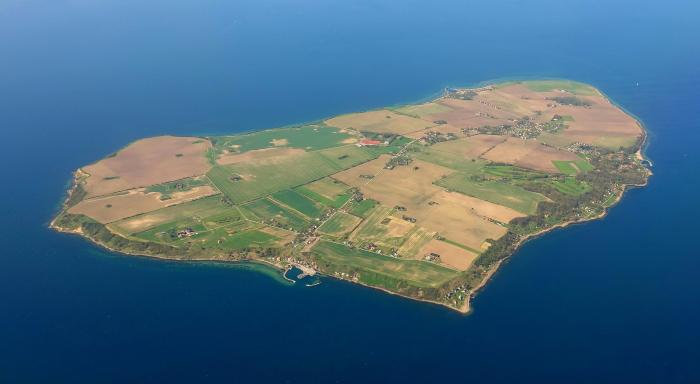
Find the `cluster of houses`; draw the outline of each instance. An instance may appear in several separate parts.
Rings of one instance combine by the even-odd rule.
[[[586,155],[599,155],[600,153],[596,147],[589,144],[578,142],[576,142],[571,144],[565,148],[568,151],[575,153]]]
[[[428,145],[432,145],[441,142],[447,141],[454,140],[458,138],[454,133],[445,133],[430,131],[424,134],[420,139],[423,144]]]
[[[439,262],[440,260],[440,255],[436,253],[433,252],[426,254],[424,258],[426,259],[425,260],[433,262]]]
[[[180,239],[190,237],[198,233],[192,229],[188,227],[188,228],[183,229],[176,232],[176,235],[178,239]]]
[[[405,154],[401,153],[391,158],[385,165],[384,169],[391,170],[392,170],[397,166],[404,166],[410,164],[413,160],[411,157]]]
[[[414,217],[409,216],[405,215],[402,215],[402,219],[408,222],[412,223],[416,223],[417,219]]]

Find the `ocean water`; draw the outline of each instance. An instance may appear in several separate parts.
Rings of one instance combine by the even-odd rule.
[[[700,261],[697,240],[699,174],[700,7],[696,1],[506,0],[482,1],[268,1],[4,0],[0,2],[0,130],[2,134],[0,212],[0,383],[230,382],[234,383],[479,382],[508,383],[700,383]],[[162,134],[214,134],[264,128],[316,119],[335,114],[424,99],[446,86],[468,85],[496,78],[567,77],[593,84],[643,121],[651,134],[647,155],[655,162],[649,187],[630,191],[605,219],[556,231],[526,244],[498,273],[476,300],[469,316],[330,279],[315,287],[289,286],[260,273],[220,265],[167,262],[110,254],[78,238],[47,230],[73,169],[100,158],[139,137]]]

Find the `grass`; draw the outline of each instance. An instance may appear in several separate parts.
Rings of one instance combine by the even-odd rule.
[[[371,210],[379,204],[377,201],[370,199],[365,199],[361,201],[354,203],[350,209],[350,213],[357,216],[364,218],[368,217]]]
[[[569,161],[565,161],[556,160],[552,161],[556,168],[562,173],[568,175],[575,175],[578,173],[578,169],[571,164],[574,162]]]
[[[351,196],[350,187],[339,181],[329,178],[323,178],[323,179],[295,188],[296,191],[310,199],[329,207],[338,208],[344,205]]]
[[[156,192],[161,193],[161,200],[165,200],[170,198],[171,193],[187,191],[200,186],[209,185],[208,181],[202,177],[197,178],[189,178],[181,180],[150,186],[146,190],[146,192]]]
[[[339,132],[339,129],[319,124],[313,124],[293,127],[272,129],[233,136],[227,136],[212,138],[217,148],[234,148],[242,152],[258,149],[274,147],[273,141],[286,140],[285,146],[315,150],[339,146],[343,145],[342,141],[353,137],[347,134]]]
[[[554,160],[553,163],[558,170],[562,173],[566,175],[575,175],[581,172],[585,172],[595,169],[587,160],[581,159],[583,160],[570,161],[566,161]]]
[[[339,211],[334,214],[318,228],[318,232],[332,236],[339,237],[353,230],[360,221],[358,217]]]
[[[302,185],[370,160],[377,157],[360,148],[353,146],[346,146],[301,154],[274,164],[264,164],[248,163],[225,166],[214,166],[207,174],[214,184],[235,203],[245,202],[277,192]],[[231,181],[232,175],[242,175],[244,179],[240,181]]]
[[[392,209],[385,206],[376,206],[371,212],[366,218],[366,219],[362,224],[353,234],[353,236],[360,240],[375,239],[380,239],[387,230],[385,225],[379,224],[392,213]]]
[[[133,235],[134,237],[148,241],[151,241],[165,243],[171,243],[176,242],[179,240],[175,235],[176,231],[185,229],[186,228],[190,228],[198,232],[206,231],[207,228],[195,221],[190,219],[191,220],[179,220],[163,224]]]
[[[279,202],[311,218],[317,218],[322,214],[323,210],[314,203],[314,202],[303,195],[293,190],[287,189],[273,194],[272,197],[275,201]]]
[[[109,224],[122,233],[133,233],[140,232],[158,225],[175,221],[188,219],[205,217],[220,213],[228,207],[221,202],[221,196],[212,196],[168,207],[115,222],[116,223]],[[145,224],[137,224],[140,222]]]
[[[388,253],[393,249],[398,249],[402,247],[411,236],[415,229],[415,224],[410,224],[399,218],[391,216],[393,209],[385,206],[377,206],[366,219],[353,233],[351,239],[360,244],[367,244],[372,243],[383,251]],[[407,232],[398,236],[390,233],[390,227],[397,224],[390,224],[395,223],[404,224],[408,226]]]
[[[527,214],[535,214],[538,203],[547,199],[540,194],[528,191],[522,188],[504,181],[472,181],[469,176],[462,173],[456,173],[437,181],[436,184],[445,188],[497,204],[505,206]]]
[[[201,219],[202,224],[204,225],[209,229],[213,229],[224,226],[227,226],[240,221],[242,218],[241,214],[238,208],[234,207],[222,210],[220,213],[205,217]]]
[[[594,169],[593,165],[588,162],[587,160],[583,159],[581,160],[579,160],[575,161],[576,166],[583,172],[587,172],[592,170]]]
[[[295,188],[295,191],[307,197],[308,198],[326,206],[335,208],[339,208],[344,205],[351,196],[348,192],[335,196],[334,200],[329,198],[314,191],[308,188],[308,184],[300,187]]]
[[[577,196],[581,195],[586,192],[587,192],[592,188],[586,183],[578,180],[574,177],[565,177],[563,181],[555,180],[551,181],[551,183],[559,192],[570,195]]]
[[[525,81],[521,83],[529,89],[538,92],[545,92],[563,89],[574,94],[585,96],[595,96],[599,94],[594,88],[588,85],[573,81],[567,80],[543,80],[541,81]]]
[[[389,109],[397,113],[419,118],[428,115],[441,113],[446,112],[453,110],[452,108],[439,104],[431,102],[422,104],[414,105],[408,105]]]
[[[458,153],[449,152],[430,147],[426,147],[413,156],[417,159],[432,163],[459,171],[470,173],[478,173],[487,163],[486,161],[479,159],[470,160]]]
[[[248,217],[257,218],[261,220],[274,220],[286,226],[288,226],[296,230],[302,230],[308,225],[308,221],[300,215],[271,201],[266,198],[253,201],[241,206],[240,207],[246,215]]]
[[[488,175],[494,176],[505,179],[514,180],[533,180],[547,177],[547,175],[543,173],[527,169],[509,165],[488,165],[483,168],[484,173]]]
[[[325,241],[321,241],[312,249],[312,257],[322,266],[326,272],[340,271],[357,272],[360,282],[370,285],[394,290],[398,288],[401,283],[408,284],[418,287],[437,287],[456,277],[458,272],[435,264],[422,261],[400,259],[381,255],[357,249],[352,249],[340,244]]]
[[[238,250],[245,248],[257,247],[262,248],[274,245],[279,238],[270,234],[257,230],[247,230],[228,235],[220,244],[220,246],[225,249]]]
[[[421,249],[429,242],[434,238],[434,232],[430,232],[423,228],[419,227],[415,227],[408,235],[407,233],[406,239],[399,249],[398,251],[400,256],[405,257],[416,257]]]
[[[476,249],[454,241],[447,239],[444,238],[440,240],[463,249],[477,254],[477,255],[482,253],[482,251]]]

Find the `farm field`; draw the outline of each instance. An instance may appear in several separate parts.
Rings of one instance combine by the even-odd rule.
[[[325,264],[332,270],[353,270],[358,272],[360,282],[372,285],[377,285],[387,288],[392,288],[396,284],[403,282],[419,287],[436,287],[458,275],[456,271],[430,263],[414,260],[403,260],[355,249],[351,249],[340,244],[323,241],[314,246],[312,255],[320,265]]]
[[[431,147],[423,148],[414,155],[416,159],[424,161],[438,165],[458,171],[469,173],[478,173],[488,162],[481,159],[473,159],[466,161],[461,155],[434,149],[432,145]]]
[[[222,204],[220,196],[211,196],[187,203],[175,205],[152,212],[139,215],[115,222],[112,225],[125,233],[131,234],[143,231],[155,226],[172,221],[193,218],[200,218],[225,212],[227,209],[226,205]]]
[[[163,199],[163,194],[156,192],[149,192],[143,189],[135,189],[112,195],[87,199],[80,202],[68,210],[72,214],[82,214],[91,218],[101,223],[110,223],[125,218],[198,199],[219,193],[209,185],[204,185],[187,190],[175,192],[168,195],[167,199]]]
[[[432,122],[404,115],[398,114],[389,110],[378,110],[367,112],[357,113],[339,116],[325,121],[327,125],[340,128],[349,129],[353,129],[360,132],[367,132],[401,134],[406,134],[412,132],[421,130],[436,125]]]
[[[308,217],[313,218],[319,217],[324,210],[316,204],[314,202],[303,195],[293,190],[288,189],[272,194],[271,197],[275,202],[281,203]]]
[[[285,226],[291,227],[296,230],[300,230],[308,226],[308,219],[299,214],[277,204],[267,198],[262,198],[240,206],[240,208],[245,216],[251,220],[258,220],[267,221],[274,220]]]
[[[361,221],[361,219],[355,216],[342,212],[337,212],[318,228],[318,232],[335,237],[340,237],[352,231]]]
[[[255,162],[234,164],[227,166],[214,166],[207,175],[216,187],[235,203],[244,202],[286,189],[302,185],[365,162],[375,157],[363,149],[355,146],[346,146],[330,149],[304,153],[280,159],[274,162]],[[236,176],[239,180],[233,181]]]
[[[336,116],[320,122],[217,137],[157,137],[140,140],[99,161],[78,170],[64,208],[51,225],[61,231],[77,233],[111,249],[127,253],[188,260],[253,261],[267,262],[282,270],[292,266],[383,289],[412,298],[436,302],[464,312],[477,287],[531,234],[545,232],[557,224],[588,220],[605,211],[629,185],[643,185],[650,173],[640,163],[643,132],[640,124],[589,85],[564,80],[502,83],[471,89],[446,88],[440,96],[428,102]]]
[[[344,145],[348,140],[352,140],[353,136],[337,128],[328,126],[321,124],[310,124],[296,127],[281,128],[259,131],[241,135],[220,137],[215,142],[216,147],[222,149],[227,149],[236,152],[244,152],[257,149],[287,147],[298,148],[309,150],[315,150]]]
[[[553,161],[554,166],[562,173],[568,175],[575,175],[582,172],[586,172],[594,169],[590,163],[582,159],[571,161]]]
[[[560,192],[574,196],[578,196],[590,190],[590,186],[585,183],[586,182],[581,182],[572,177],[567,177],[562,181],[555,180],[550,183]]]
[[[350,187],[332,178],[325,178],[304,185],[295,189],[296,191],[311,199],[330,207],[338,208],[344,204],[350,197]]]
[[[526,81],[522,82],[528,89],[537,92],[548,92],[561,90],[565,90],[576,95],[591,96],[596,96],[600,94],[596,89],[586,84],[567,80],[548,80],[546,81]]]
[[[421,255],[438,255],[441,264],[444,264],[460,271],[466,271],[472,264],[474,260],[478,257],[478,253],[473,252],[466,249],[440,240],[434,239],[424,245],[420,252]]]
[[[411,105],[403,106],[398,108],[392,109],[395,112],[413,117],[419,118],[423,118],[427,116],[439,113],[449,112],[453,108],[440,104],[431,102],[417,105]]]
[[[456,173],[438,181],[437,184],[450,190],[455,191],[487,201],[508,207],[526,214],[530,214],[536,211],[538,203],[547,199],[543,196],[509,183],[497,181],[472,181],[469,176],[461,173]]]
[[[350,208],[349,212],[356,216],[363,218],[366,218],[371,211],[375,207],[379,204],[377,201],[370,199],[365,199],[361,201],[353,203]]]
[[[210,167],[205,156],[206,151],[211,147],[210,141],[195,137],[160,136],[137,141],[118,151],[114,155],[82,168],[82,172],[89,175],[86,180],[83,188],[87,191],[87,196],[97,196],[135,188],[148,186],[205,174]]]
[[[555,161],[577,161],[581,160],[578,156],[573,153],[546,146],[535,141],[512,138],[508,138],[505,142],[498,144],[488,151],[484,153],[481,157],[496,163],[503,163],[512,164],[521,167],[546,172],[555,173],[559,171],[554,164]]]

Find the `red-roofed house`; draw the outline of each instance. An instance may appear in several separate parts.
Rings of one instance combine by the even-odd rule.
[[[382,144],[382,142],[380,141],[375,140],[363,139],[358,144],[358,146],[373,146]]]

